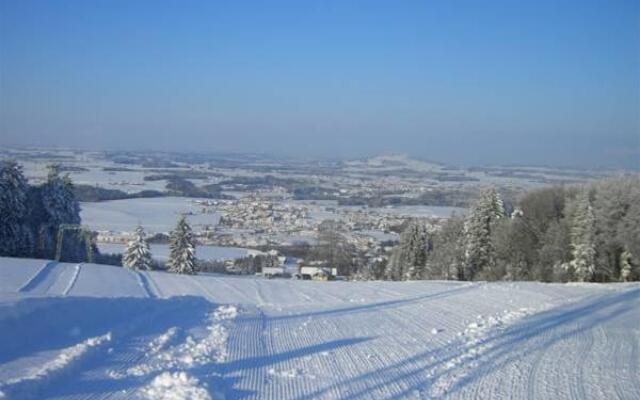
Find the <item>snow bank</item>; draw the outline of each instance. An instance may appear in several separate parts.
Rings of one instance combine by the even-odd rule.
[[[211,399],[206,385],[186,372],[196,367],[206,366],[210,367],[214,364],[224,362],[227,358],[227,343],[229,336],[229,325],[235,319],[238,309],[234,306],[220,306],[207,316],[208,324],[204,335],[189,334],[182,342],[176,343],[183,334],[181,327],[172,327],[152,341],[148,346],[146,355],[141,363],[128,368],[124,372],[110,371],[109,376],[114,379],[122,379],[134,377],[142,377],[157,373],[150,384],[141,389],[142,394],[150,399]]]

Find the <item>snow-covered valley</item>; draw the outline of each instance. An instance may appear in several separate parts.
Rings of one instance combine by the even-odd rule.
[[[565,284],[420,281],[410,282],[316,282],[208,275],[181,276],[160,272],[138,272],[116,267],[0,258],[0,390],[5,399],[109,399],[130,398],[171,399],[372,399],[421,398],[640,399],[640,284]]]

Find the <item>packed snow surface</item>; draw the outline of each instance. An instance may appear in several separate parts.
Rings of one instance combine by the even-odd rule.
[[[640,284],[606,284],[475,283],[430,281],[412,282],[315,282],[212,275],[179,276],[161,272],[138,272],[116,267],[0,258],[0,399],[319,399],[445,399],[639,399],[640,391]]]

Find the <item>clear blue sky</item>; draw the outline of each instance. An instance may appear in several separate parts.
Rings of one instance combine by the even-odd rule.
[[[52,1],[0,0],[0,144],[77,146],[93,148],[263,152],[307,156],[358,156],[394,151],[450,163],[477,164],[520,163],[639,167],[640,151],[640,1],[365,1],[146,1],[130,0]]]

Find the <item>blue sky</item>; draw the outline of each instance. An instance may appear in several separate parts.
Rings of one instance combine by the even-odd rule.
[[[400,152],[427,159],[464,164],[552,164],[621,167],[639,167],[640,159],[640,1],[248,1],[58,1],[0,0],[0,144],[73,146],[93,148],[263,152],[288,155],[347,157],[393,152]]]

